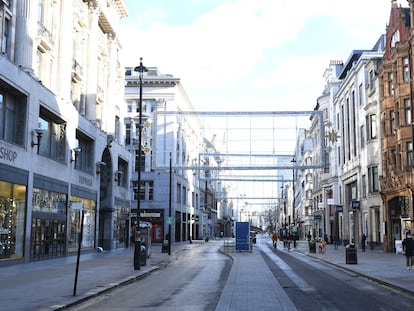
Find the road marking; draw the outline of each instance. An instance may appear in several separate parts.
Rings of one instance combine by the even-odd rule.
[[[299,289],[305,292],[312,292],[316,291],[316,289],[308,284],[305,280],[298,275],[289,265],[273,252],[268,245],[260,245],[261,250],[266,253],[267,256],[283,271],[284,271],[291,281],[295,283]]]

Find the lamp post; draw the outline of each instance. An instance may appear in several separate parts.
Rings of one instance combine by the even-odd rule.
[[[293,198],[292,203],[293,207],[292,212],[293,224],[292,231],[294,231],[293,234],[293,241],[295,249],[296,247],[296,229],[297,231],[295,216],[295,167],[296,161],[294,156],[290,162],[292,163],[292,184]]]
[[[139,72],[139,116],[138,127],[139,131],[138,136],[138,158],[137,156],[138,165],[136,165],[137,169],[137,206],[135,230],[135,236],[134,259],[134,270],[140,270],[141,244],[140,218],[141,210],[140,198],[141,190],[140,192],[141,184],[141,175],[142,141],[142,91],[143,73],[147,71],[147,68],[143,66],[142,62],[142,58],[140,58],[140,65],[134,68],[134,71]]]

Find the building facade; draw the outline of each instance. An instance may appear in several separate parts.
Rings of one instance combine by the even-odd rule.
[[[384,214],[384,250],[389,251],[395,250],[395,241],[404,239],[406,233],[413,231],[413,168],[413,86],[412,78],[413,64],[413,26],[414,2],[409,0],[409,8],[403,8],[393,2],[390,14],[389,22],[386,29],[386,46],[384,56],[378,71],[381,92],[380,97],[381,104],[382,162],[382,167],[380,179],[381,194],[385,209]]]
[[[314,208],[313,212],[314,222],[314,236],[320,239],[326,235],[329,242],[339,242],[345,245],[351,243],[359,245],[364,234],[372,247],[382,247],[382,238],[381,229],[383,209],[379,191],[378,172],[381,168],[381,161],[378,155],[380,149],[379,116],[379,83],[375,76],[371,75],[376,69],[383,55],[385,39],[382,35],[371,50],[357,50],[352,52],[347,62],[332,61],[325,73],[326,86],[322,96],[318,100],[316,109],[323,111],[325,132],[325,156],[326,162],[324,168],[315,171],[313,193]],[[312,137],[317,137],[312,129]]]
[[[199,115],[195,111],[179,79],[171,75],[160,73],[156,67],[150,67],[142,76],[142,120],[143,126],[139,127],[137,115],[140,97],[140,85],[139,78],[132,67],[127,67],[126,72],[125,100],[127,108],[127,114],[125,118],[125,144],[133,156],[132,184],[137,188],[138,169],[141,169],[141,192],[139,198],[141,202],[141,219],[152,223],[152,233],[154,242],[161,242],[165,239],[171,224],[171,242],[189,241],[193,239],[203,239],[207,237],[218,236],[225,226],[228,231],[228,211],[231,206],[226,200],[227,192],[224,184],[218,181],[219,164],[224,160],[218,155],[212,142],[204,138],[204,126]],[[140,128],[142,128],[142,164],[137,163],[139,134]],[[131,224],[133,224],[137,197],[134,191]]]
[[[3,1],[0,5],[1,29],[0,80],[0,171],[0,264],[7,262],[26,262],[64,256],[76,250],[80,243],[83,251],[94,250],[98,246],[109,248],[126,245],[128,213],[130,204],[127,179],[130,157],[129,152],[119,144],[123,101],[117,99],[122,98],[124,79],[118,56],[120,47],[117,35],[117,21],[126,15],[126,9],[122,1],[82,1],[22,0],[18,1]],[[120,184],[115,183],[114,168],[126,172]],[[81,240],[79,234],[83,218],[83,236]]]

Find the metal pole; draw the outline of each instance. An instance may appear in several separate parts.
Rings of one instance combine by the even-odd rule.
[[[137,202],[136,225],[135,237],[134,260],[134,270],[140,270],[141,243],[140,219],[141,211],[140,197],[141,191],[140,192],[141,184],[141,180],[142,144],[142,90],[143,72],[148,70],[142,65],[142,58],[140,58],[140,65],[133,70],[140,72],[139,73],[139,122],[138,127],[139,131],[138,136],[138,155],[137,159],[138,163],[137,168]]]
[[[171,255],[171,235],[172,215],[172,156],[170,151],[169,156],[169,209],[168,228],[168,255]]]
[[[82,240],[83,238],[83,233],[84,215],[84,211],[82,208],[81,215],[81,225],[79,237],[78,246],[77,258],[75,276],[74,287],[73,292],[73,296],[76,296],[77,284],[79,268],[80,257]]]
[[[292,202],[293,208],[292,214],[293,222],[293,228],[294,226],[296,231],[295,209],[295,165],[296,161],[294,157],[293,158],[291,161],[292,163],[292,182],[293,198]],[[293,240],[294,248],[296,248],[296,232],[293,232]]]

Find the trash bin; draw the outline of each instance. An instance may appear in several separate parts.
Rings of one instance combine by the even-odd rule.
[[[309,252],[312,253],[316,253],[316,241],[314,240],[309,240]]]
[[[346,263],[347,264],[357,264],[357,250],[354,244],[349,244],[345,247]]]
[[[168,253],[169,251],[169,242],[166,238],[166,240],[163,240],[162,247],[162,253]]]
[[[145,266],[146,265],[147,257],[148,256],[147,253],[147,249],[145,245],[141,245],[140,258],[140,264],[141,266]]]

